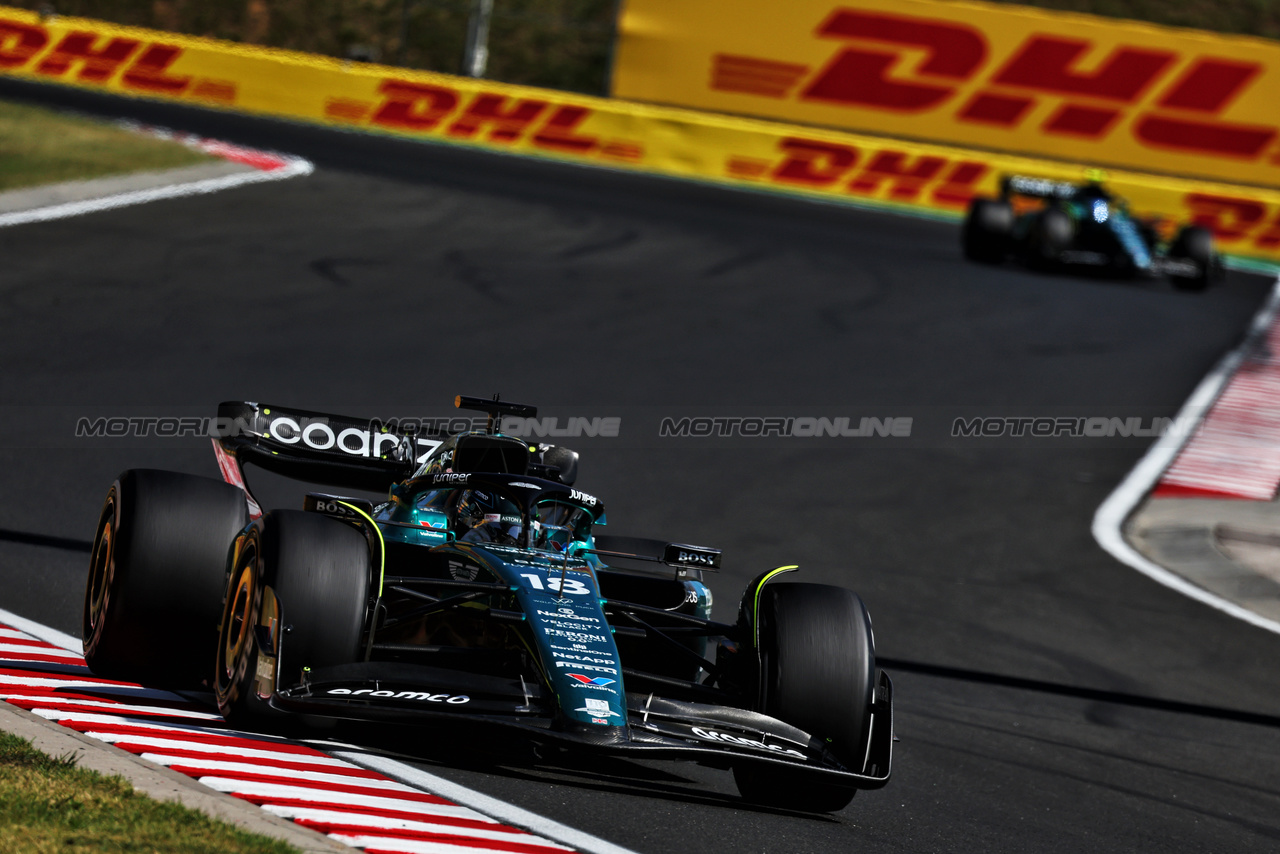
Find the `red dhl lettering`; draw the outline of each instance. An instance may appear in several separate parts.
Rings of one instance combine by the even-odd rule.
[[[973,28],[948,22],[849,10],[837,10],[818,29],[819,36],[870,41],[883,44],[925,49],[927,57],[917,71],[921,75],[958,81],[967,80],[985,61],[988,46],[982,35]],[[898,53],[845,47],[804,92],[801,98],[913,112],[932,109],[955,93],[955,86],[924,82],[904,83],[890,80],[884,75],[899,58]]]
[[[375,124],[404,130],[425,131],[433,130],[441,120],[456,108],[458,101],[458,93],[450,88],[393,80],[385,80],[378,89],[387,99],[370,120]]]
[[[1041,34],[1030,35],[998,69],[988,69],[989,46],[983,33],[971,26],[944,20],[888,13],[838,9],[817,27],[816,37],[850,42],[804,84],[810,68],[763,58],[717,54],[712,57],[711,89],[782,99],[797,89],[797,100],[915,115],[947,109],[957,121],[1010,130],[1019,129],[1036,105],[1046,97],[1063,101],[1038,128],[1044,134],[1098,141],[1115,131],[1146,95],[1166,83],[1153,107],[1135,117],[1130,131],[1140,144],[1160,150],[1251,160],[1263,155],[1279,135],[1276,127],[1233,123],[1216,119],[1254,83],[1265,69],[1262,64],[1212,56],[1193,56],[1187,70],[1170,83],[1165,80],[1184,58],[1175,51],[1119,45],[1100,57],[1091,41]],[[952,101],[968,85],[981,78],[988,75],[977,91],[957,104]],[[898,68],[923,51],[923,58],[910,73]]]
[[[512,142],[527,131],[532,123],[540,116],[547,106],[547,102],[533,99],[509,99],[501,95],[482,93],[473,99],[460,117],[451,124],[448,130],[449,135],[462,138],[471,138],[483,127],[489,127],[488,137],[491,141]],[[510,106],[507,101],[515,101]]]
[[[986,164],[969,160],[954,161],[939,155],[915,155],[892,149],[879,149],[871,152],[861,169],[856,168],[862,158],[862,151],[852,145],[790,137],[780,140],[779,148],[783,158],[768,173],[768,179],[779,184],[807,187],[811,189],[839,191],[860,195],[879,195],[887,185],[886,196],[893,201],[916,202],[926,193],[932,203],[947,207],[964,208],[973,196],[977,184],[990,170]],[[750,177],[745,170],[740,170],[739,177]]]
[[[495,93],[478,93],[463,104],[464,93],[448,87],[388,79],[378,89],[386,98],[374,111],[370,123],[388,128],[421,132],[432,132],[443,126],[447,135],[465,140],[485,136],[492,142],[513,143],[522,138],[541,148],[579,154],[589,153],[601,145],[597,137],[580,134],[579,129],[592,112],[591,108],[567,105],[553,106],[544,100],[515,98]]]
[[[1280,249],[1280,205],[1270,206],[1260,200],[1201,193],[1188,193],[1183,202],[1190,213],[1192,221],[1213,231],[1215,237],[1229,249],[1244,250],[1251,248],[1270,250]]]
[[[44,28],[4,19],[0,19],[0,67],[9,68],[16,68],[25,64],[48,44],[48,35]]]
[[[43,26],[0,18],[0,68],[17,69],[28,65],[35,74],[55,78],[71,77],[84,82],[106,83],[119,74],[121,87],[143,92],[175,95],[182,94],[192,82],[192,77],[170,75],[169,70],[184,51],[181,47],[163,43],[148,43],[121,37],[104,37],[89,31],[74,30],[67,33],[50,49],[50,32]]]
[[[112,38],[100,47],[95,47],[95,42],[100,41],[94,33],[74,31],[68,34],[35,65],[35,72],[50,76],[64,75],[75,63],[80,65],[78,79],[96,82],[105,82],[135,53],[140,43],[134,39]]]
[[[121,83],[126,87],[151,92],[174,95],[180,94],[190,85],[192,78],[188,76],[171,76],[166,72],[180,56],[184,49],[175,46],[156,43],[149,46],[122,76]]]

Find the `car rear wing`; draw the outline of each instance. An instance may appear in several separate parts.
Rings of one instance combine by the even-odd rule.
[[[1075,183],[1028,176],[1010,175],[1003,178],[1001,182],[1001,194],[1004,199],[1015,195],[1048,200],[1072,197],[1079,189],[1080,185]]]
[[[394,483],[408,478],[441,442],[413,431],[397,429],[397,424],[247,402],[223,402],[218,409],[219,434],[213,442],[225,480],[246,490],[253,511],[255,502],[244,483],[241,465],[250,463],[291,478],[343,488],[384,492]]]

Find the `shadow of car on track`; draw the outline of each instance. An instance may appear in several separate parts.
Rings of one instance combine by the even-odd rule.
[[[343,742],[346,749],[354,749],[416,765],[482,774],[514,782],[560,785],[609,796],[628,796],[798,818],[821,822],[838,822],[838,815],[796,811],[756,805],[735,794],[718,794],[708,789],[708,782],[657,767],[658,761],[643,762],[533,743],[521,735],[495,736],[493,729],[477,727],[472,733],[465,725],[451,730],[446,741],[435,730],[427,734],[416,728],[373,727],[356,722],[344,722],[330,737]],[[728,772],[682,762],[670,762],[672,767],[723,774],[723,786],[732,791],[733,784]],[[324,743],[312,743],[324,749]]]

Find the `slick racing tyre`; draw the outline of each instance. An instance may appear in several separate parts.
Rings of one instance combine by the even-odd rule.
[[[1214,272],[1217,261],[1215,254],[1212,233],[1204,227],[1192,225],[1182,229],[1170,248],[1169,255],[1176,258],[1182,258],[1192,261],[1198,265],[1200,272],[1195,276],[1177,276],[1171,277],[1173,284],[1179,289],[1191,291],[1200,291],[1206,289]]]
[[[760,608],[760,710],[809,733],[823,744],[851,771],[862,772],[875,679],[875,656],[870,621],[861,599],[848,589],[826,585],[776,582],[762,590]],[[832,812],[847,806],[857,790],[835,786],[800,769],[746,764],[734,767],[735,780],[743,798],[762,805],[813,812]]]
[[[971,204],[962,228],[962,246],[964,255],[967,259],[984,263],[1001,263],[1008,253],[1014,221],[1013,208],[1004,200],[976,199]]]
[[[1032,223],[1028,239],[1026,260],[1029,266],[1042,269],[1048,268],[1057,264],[1063,252],[1071,246],[1075,238],[1075,224],[1068,213],[1060,208],[1051,206],[1042,211]]]
[[[197,688],[208,677],[217,639],[217,627],[230,552],[236,536],[249,521],[244,492],[221,481],[160,470],[125,470],[110,488],[102,510],[92,550],[84,604],[82,631],[85,660],[95,675],[174,689]]]
[[[217,646],[215,689],[219,710],[227,719],[249,726],[254,718],[271,714],[269,694],[259,692],[257,682],[259,655],[257,631],[269,587],[278,606],[279,654],[276,663],[276,686],[283,688],[299,684],[305,668],[314,669],[357,661],[371,585],[371,562],[367,541],[360,531],[341,521],[314,513],[278,509],[267,514],[252,527],[229,578]]]

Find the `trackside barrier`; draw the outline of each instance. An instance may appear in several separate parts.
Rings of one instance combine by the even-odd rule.
[[[995,194],[1001,175],[1015,171],[1071,180],[1086,175],[1085,166],[761,121],[344,61],[62,17],[47,18],[0,6],[0,73],[31,80],[61,83],[118,94],[178,102],[694,180],[787,192],[824,200],[900,207],[953,218],[962,214],[973,194]],[[1109,183],[1141,213],[1201,222],[1214,229],[1225,252],[1267,260],[1280,260],[1280,191],[1118,171],[1108,174]]]
[[[626,0],[612,94],[619,97],[865,132],[1166,174],[1280,188],[1280,42],[998,4],[926,0]]]

